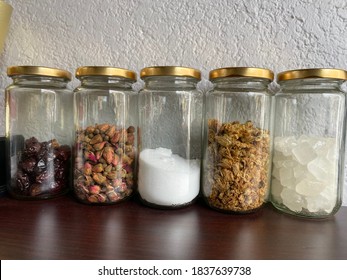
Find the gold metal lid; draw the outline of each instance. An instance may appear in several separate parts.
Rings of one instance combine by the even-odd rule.
[[[291,70],[279,73],[277,76],[277,80],[279,81],[283,81],[296,79],[317,78],[325,78],[336,79],[347,80],[347,71],[341,69],[323,68],[314,68],[310,69],[303,69]]]
[[[226,68],[220,68],[210,71],[209,75],[209,79],[212,80],[219,78],[232,77],[246,77],[261,78],[271,80],[275,79],[274,78],[274,74],[271,70],[263,68],[243,67],[228,67]]]
[[[133,71],[127,69],[111,67],[103,66],[83,66],[76,69],[76,77],[78,78],[82,76],[108,76],[125,78],[130,79],[135,81],[136,79],[136,73]]]
[[[7,75],[10,77],[18,75],[27,75],[44,76],[53,77],[64,78],[70,80],[71,80],[72,76],[73,75],[69,72],[65,70],[54,68],[45,67],[39,66],[9,66],[7,69]]]
[[[192,68],[177,66],[154,66],[150,67],[147,67],[142,69],[140,73],[140,77],[142,78],[152,76],[175,76],[190,77],[195,78],[199,80],[201,79],[201,73],[199,70]]]

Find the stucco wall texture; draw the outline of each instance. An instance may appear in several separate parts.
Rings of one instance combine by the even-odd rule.
[[[61,68],[74,72],[79,65],[106,65],[132,69],[138,72],[143,67],[154,65],[180,65],[194,67],[201,70],[203,74],[202,89],[209,88],[208,73],[212,69],[228,66],[244,66],[263,67],[271,69],[276,73],[290,69],[320,67],[328,67],[347,69],[347,2],[343,0],[293,0],[289,1],[263,0],[223,0],[217,1],[199,0],[155,0],[151,1],[127,0],[53,0],[49,1],[41,0],[22,1],[18,0],[7,0],[14,8],[9,32],[4,51],[0,56],[0,83],[1,87],[0,110],[0,135],[4,135],[4,106],[3,89],[12,82],[6,75],[6,68],[10,65],[38,65]],[[344,205],[347,205],[347,179],[345,179]],[[75,87],[78,83],[75,78],[70,86]]]

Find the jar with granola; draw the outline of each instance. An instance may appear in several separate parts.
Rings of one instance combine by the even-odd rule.
[[[71,73],[60,69],[37,66],[12,66],[7,69],[7,74],[13,79],[13,83],[6,89],[6,122],[7,170],[7,185],[8,191],[14,198],[23,199],[48,199],[66,193],[70,188],[71,150],[73,131],[72,91],[66,86],[71,79]]]
[[[344,180],[344,165],[346,125],[346,93],[342,91],[341,85],[347,80],[347,71],[339,69],[301,69],[282,72],[277,77],[281,89],[275,96],[274,131],[274,143],[271,188],[271,202],[278,209],[286,213],[301,217],[314,218],[322,218],[334,215],[340,208],[342,201],[342,192]]]
[[[207,204],[213,209],[229,213],[247,213],[256,211],[268,200],[271,156],[270,128],[271,122],[271,100],[272,96],[268,88],[274,77],[273,72],[267,69],[259,68],[231,67],[212,70],[209,76],[214,88],[206,94],[203,145],[203,171],[201,192]]]
[[[168,208],[179,208],[192,204],[199,192],[200,174],[201,137],[202,105],[202,94],[197,88],[197,84],[200,80],[201,75],[200,71],[192,68],[172,66],[158,66],[154,67],[148,67],[141,70],[141,78],[145,81],[145,86],[139,93],[139,117],[141,133],[139,139],[139,165],[138,188],[139,194],[143,203],[151,207]]]
[[[114,204],[124,201],[134,193],[136,182],[137,154],[136,150],[137,142],[137,128],[138,120],[137,93],[131,88],[136,79],[136,73],[126,69],[112,67],[94,66],[84,66],[76,69],[76,77],[82,82],[74,91],[74,110],[76,130],[74,152],[74,193],[80,202],[97,205]]]

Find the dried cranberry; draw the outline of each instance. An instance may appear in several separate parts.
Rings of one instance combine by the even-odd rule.
[[[41,184],[34,183],[36,184],[32,184],[32,186],[30,188],[30,195],[33,196],[37,196],[43,193],[43,187],[42,189],[43,185]]]
[[[63,145],[55,149],[55,155],[57,158],[62,160],[65,161],[69,159],[71,155],[71,151],[70,147],[66,145]]]
[[[32,137],[25,140],[25,146],[29,146],[35,143],[39,143],[40,142],[36,139],[38,138]]]
[[[41,148],[37,155],[39,159],[41,159],[45,161],[49,161],[53,160],[54,157],[53,152],[52,144],[49,142],[42,142],[41,144]]]
[[[63,187],[65,185],[58,181],[51,181],[43,184],[37,183],[33,184],[30,188],[30,195],[33,196],[37,196],[52,193],[59,193]]]
[[[22,195],[38,196],[53,193],[59,193],[66,185],[69,175],[70,164],[69,160],[71,156],[71,149],[68,145],[60,146],[56,140],[41,143],[34,137],[25,140],[25,147],[23,153],[22,161],[19,162],[17,175],[15,179],[18,192],[22,192]]]
[[[66,174],[67,170],[64,170],[66,169],[59,167],[61,168],[56,168],[55,170],[55,174],[54,176],[56,180],[63,179],[61,180],[65,179]]]
[[[29,190],[30,184],[29,176],[25,173],[20,170],[17,173],[16,181],[16,185],[18,189],[18,191],[22,192],[23,194],[27,194]]]
[[[39,173],[36,177],[36,182],[41,184],[45,182],[49,182],[48,181],[53,179],[52,171],[51,173],[49,170],[46,170],[41,173]]]
[[[36,161],[35,158],[31,157],[26,159],[21,162],[20,166],[23,170],[24,171],[28,173],[32,173],[33,172],[36,165]]]
[[[35,137],[31,137],[33,138],[30,138],[25,141],[25,145],[24,154],[28,156],[37,156],[41,148],[41,145]]]
[[[57,181],[52,181],[49,187],[49,188],[51,192],[55,192],[56,193],[61,191],[65,186],[65,185],[64,181],[56,180]]]

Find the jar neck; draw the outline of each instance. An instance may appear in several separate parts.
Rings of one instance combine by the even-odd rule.
[[[145,83],[145,88],[155,90],[155,89],[162,90],[168,90],[173,89],[178,90],[176,89],[192,90],[196,89],[197,84],[199,81],[198,79],[190,77],[170,76],[154,76],[152,77],[147,77],[143,79]]]
[[[312,78],[308,79],[299,79],[284,81],[280,81],[279,83],[282,92],[303,92],[301,91],[307,92],[311,91],[315,92],[326,91],[341,91],[341,87],[344,82],[344,80],[337,79],[317,78]]]
[[[109,87],[116,88],[131,89],[134,82],[133,80],[125,78],[118,77],[102,76],[85,76],[81,77],[78,78],[81,82],[81,86],[84,87],[100,87],[111,88]]]
[[[266,91],[271,81],[267,79],[258,78],[244,77],[226,77],[224,78],[219,78],[212,81],[215,90],[227,90],[244,91],[244,90],[249,91]]]
[[[28,75],[18,75],[12,77],[13,81],[13,85],[15,86],[42,87],[66,88],[69,81],[69,80],[65,78],[53,77],[44,76]]]

